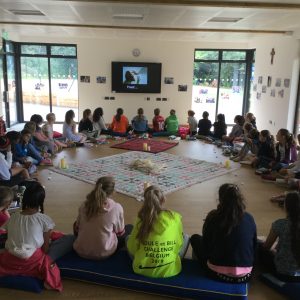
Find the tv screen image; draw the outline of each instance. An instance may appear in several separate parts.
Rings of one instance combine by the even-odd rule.
[[[112,92],[123,93],[161,93],[161,63],[135,62],[112,62]]]
[[[123,69],[123,84],[142,84],[147,85],[148,83],[148,68],[146,67],[132,67],[124,66]]]

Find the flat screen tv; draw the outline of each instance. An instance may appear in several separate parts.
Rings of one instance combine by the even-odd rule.
[[[161,63],[154,63],[132,62],[112,62],[112,92],[123,93],[161,93]]]

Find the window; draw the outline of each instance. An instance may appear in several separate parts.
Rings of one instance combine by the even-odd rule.
[[[249,91],[251,71],[251,66],[254,50],[214,50],[196,49],[194,57],[193,91],[192,108],[200,119],[204,110],[207,111],[213,122],[217,114],[221,113],[225,114],[227,124],[233,124],[234,117],[238,114],[243,114],[244,109],[249,106],[247,102],[249,98]]]
[[[22,54],[39,55],[47,55],[47,49],[45,45],[21,45],[21,56]]]
[[[78,119],[78,83],[77,60],[77,50],[76,45],[63,45],[41,44],[20,44],[20,59],[21,79],[22,93],[23,115],[24,121],[28,121],[33,113],[33,111],[38,111],[44,119],[49,112],[56,113],[56,121],[60,122],[64,121],[66,110],[73,109]]]
[[[77,55],[76,51],[76,47],[74,46],[63,46],[59,45],[61,46],[51,46],[51,55],[68,56],[75,56]]]
[[[198,60],[218,60],[219,58],[219,51],[215,51],[199,50],[195,50],[195,59]]]

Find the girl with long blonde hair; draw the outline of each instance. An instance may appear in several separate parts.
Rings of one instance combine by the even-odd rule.
[[[149,186],[144,193],[144,203],[138,214],[138,217],[131,234],[127,242],[127,246],[129,253],[133,258],[133,266],[134,272],[140,274],[151,277],[168,277],[176,275],[181,271],[181,259],[185,254],[189,244],[189,237],[183,233],[183,229],[180,215],[176,212],[164,209],[163,206],[166,200],[165,196],[159,187],[155,186]]]
[[[77,238],[73,246],[74,250],[82,257],[90,259],[103,259],[108,257],[114,253],[118,249],[125,245],[125,238],[130,230],[130,224],[125,229],[124,222],[123,209],[121,205],[115,202],[111,197],[114,191],[115,183],[114,178],[109,176],[105,176],[100,178],[99,178],[93,190],[87,195],[86,200],[80,207],[78,216],[74,226],[74,230],[77,235]]]

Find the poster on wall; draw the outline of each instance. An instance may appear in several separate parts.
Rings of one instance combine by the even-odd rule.
[[[262,84],[263,82],[263,78],[264,77],[260,76],[258,78],[258,84]]]
[[[290,79],[284,79],[284,86],[285,88],[289,88],[290,84]]]
[[[89,83],[90,83],[90,76],[82,75],[80,77],[80,82]]]
[[[262,86],[262,93],[266,93],[267,91],[267,86],[263,85],[265,86]]]
[[[282,98],[284,97],[284,89],[282,89],[278,91],[278,96]]]
[[[267,81],[267,86],[270,87],[271,87],[272,81],[272,77],[270,76],[268,76]]]
[[[257,100],[260,100],[261,98],[261,93],[258,92],[256,96]]]
[[[174,84],[174,78],[172,77],[165,77],[164,79],[164,83],[167,84]]]
[[[187,85],[178,85],[178,91],[182,92],[186,92],[187,90]]]
[[[275,97],[276,96],[276,92],[275,89],[271,89],[270,95],[271,97]]]
[[[96,79],[96,83],[101,84],[105,84],[106,82],[106,77],[104,76],[97,76]]]
[[[277,87],[281,87],[281,78],[277,78],[276,81],[275,86]]]
[[[253,87],[253,91],[256,92],[257,90],[257,84],[254,84]]]

